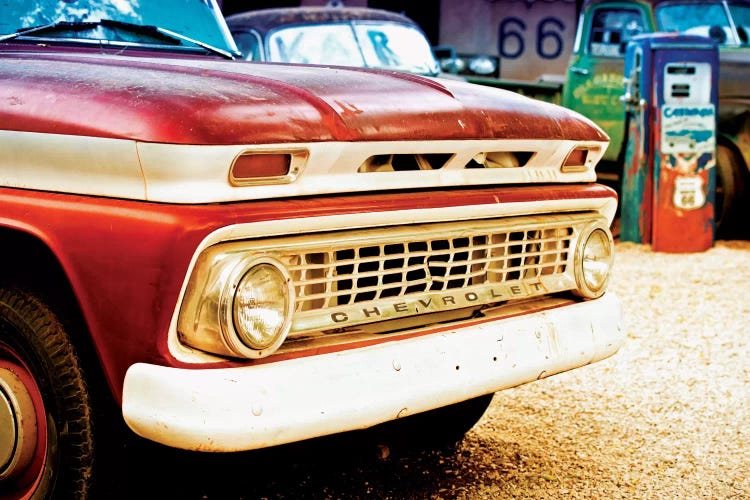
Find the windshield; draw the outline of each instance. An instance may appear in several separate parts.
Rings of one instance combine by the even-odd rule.
[[[357,23],[351,24],[339,23],[298,26],[280,29],[271,34],[268,39],[270,61],[307,64],[335,65],[392,69],[426,75],[437,75],[438,65],[432,53],[429,43],[421,32],[405,25],[382,23]]]
[[[593,56],[602,57],[621,57],[628,42],[631,38],[644,32],[645,23],[641,12],[635,9],[613,8],[600,8],[595,11],[591,24],[591,34],[589,42],[589,51]]]
[[[141,26],[154,26],[182,36],[181,42],[190,45],[206,44],[231,53],[238,52],[223,20],[223,17],[214,0],[0,0],[0,38],[26,29],[60,23],[96,23],[103,20],[109,20]],[[105,29],[101,26],[82,29],[65,30],[63,26],[53,30],[29,31],[28,37],[60,38],[82,40],[112,40],[111,32],[114,28]],[[154,38],[146,33],[133,32],[129,36],[116,38],[122,41],[138,43],[154,43]]]
[[[729,19],[729,12],[721,2],[708,2],[702,3],[690,2],[688,3],[671,3],[658,6],[655,11],[657,25],[661,31],[673,31],[712,38],[721,45],[748,45],[746,27],[735,33]],[[748,7],[732,6],[732,14],[735,18],[739,16],[744,19],[744,25],[747,26]],[[743,23],[743,19],[734,19],[741,22],[736,25],[738,29]]]

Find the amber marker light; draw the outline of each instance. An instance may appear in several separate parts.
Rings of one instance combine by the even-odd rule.
[[[566,158],[561,168],[561,172],[581,172],[586,171],[588,167],[587,164],[590,148],[576,148],[571,151]]]
[[[279,152],[264,151],[260,152],[244,152],[235,158],[230,170],[230,182],[235,185],[288,183],[294,180],[305,164],[308,154],[306,150]]]

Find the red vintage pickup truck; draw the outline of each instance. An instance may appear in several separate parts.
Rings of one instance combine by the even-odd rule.
[[[84,0],[20,0],[0,9],[0,384],[0,497],[83,498],[94,494],[111,455],[113,438],[135,439],[198,452],[231,452],[272,446],[398,420],[411,435],[431,437],[436,444],[459,439],[484,414],[493,393],[604,359],[616,352],[623,342],[619,299],[607,290],[614,248],[610,227],[618,202],[613,190],[595,183],[595,169],[609,138],[592,122],[571,111],[500,90],[390,71],[241,62],[215,1],[164,0],[147,4]]]

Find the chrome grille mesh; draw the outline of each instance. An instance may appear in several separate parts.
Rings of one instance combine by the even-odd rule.
[[[572,220],[555,223],[541,224],[531,224],[529,228],[508,230],[494,227],[446,228],[447,233],[429,234],[421,237],[422,231],[412,232],[410,241],[403,241],[404,234],[396,235],[394,241],[381,232],[380,241],[342,242],[341,246],[333,245],[323,250],[311,249],[300,253],[290,260],[289,270],[295,284],[296,298],[296,311],[325,309],[391,298],[498,284],[566,273],[574,231]]]

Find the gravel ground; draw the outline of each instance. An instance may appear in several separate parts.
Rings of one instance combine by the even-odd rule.
[[[611,359],[496,394],[489,410],[455,450],[419,452],[378,448],[372,441],[354,433],[235,456],[213,457],[209,461],[175,455],[146,457],[136,454],[122,471],[129,474],[124,496],[214,499],[285,498],[484,499],[507,498],[553,499],[564,498],[609,499],[707,498],[712,499],[750,498],[750,373],[748,324],[750,319],[750,241],[719,241],[710,251],[688,254],[655,253],[647,246],[618,242],[612,289],[622,297],[627,342]]]
[[[750,498],[750,344],[747,325],[750,319],[750,241],[719,241],[709,252],[674,254],[652,252],[648,246],[619,242],[612,288],[622,300],[627,342],[615,356],[599,363],[497,394],[489,411],[463,442],[461,449],[477,456],[477,463],[466,470],[484,469],[492,480],[473,480],[461,496],[472,498],[514,497],[525,498]]]

